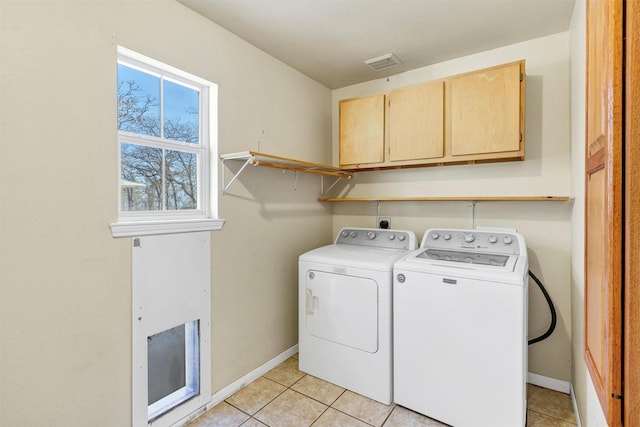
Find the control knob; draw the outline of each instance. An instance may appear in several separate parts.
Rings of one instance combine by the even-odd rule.
[[[357,237],[357,233],[356,231],[352,231],[350,234],[351,237],[353,238]]]
[[[376,237],[376,236],[375,232],[369,231],[367,234],[368,238],[371,240],[375,239]]]
[[[471,233],[466,233],[465,235],[464,233],[464,238],[465,242],[470,243],[472,243],[475,239],[475,235]]]
[[[513,242],[513,238],[510,236],[504,236],[503,241],[504,243],[508,245],[512,243]]]
[[[496,236],[492,235],[488,238],[489,243],[495,244],[497,241],[498,240]]]
[[[388,235],[388,239],[391,241],[395,239],[396,236],[392,233]]]
[[[407,237],[403,234],[400,234],[398,237],[398,238],[400,241],[404,241],[406,238]]]
[[[440,237],[438,233],[431,233],[431,236],[433,240],[436,240],[440,238],[438,237]]]
[[[342,231],[341,234],[341,236],[345,238],[348,237],[349,233],[346,231]]]
[[[451,237],[451,234],[447,233],[443,235],[444,240],[448,240],[447,241],[451,239],[452,235]]]

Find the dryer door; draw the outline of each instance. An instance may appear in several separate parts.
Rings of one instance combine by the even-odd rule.
[[[375,353],[378,349],[378,285],[373,279],[346,275],[314,270],[308,270],[306,276],[306,326],[309,334],[316,337],[371,353]]]

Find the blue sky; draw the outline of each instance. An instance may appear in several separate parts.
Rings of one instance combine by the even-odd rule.
[[[178,120],[182,122],[189,122],[198,123],[198,114],[189,114],[188,111],[194,111],[199,112],[199,92],[190,88],[175,83],[171,81],[164,80],[164,120]],[[131,68],[118,63],[118,83],[123,82],[135,81],[140,90],[136,96],[144,98],[148,95],[159,103],[160,97],[160,78],[154,76]],[[159,116],[159,107],[154,107],[157,109],[152,113]]]

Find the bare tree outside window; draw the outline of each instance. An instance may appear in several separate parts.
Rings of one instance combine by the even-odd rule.
[[[118,131],[142,137],[129,140],[121,136],[120,150],[121,164],[121,211],[152,211],[198,209],[198,154],[188,150],[188,145],[196,146],[200,143],[199,112],[199,91],[120,64],[118,64]],[[158,140],[164,144],[156,144]]]

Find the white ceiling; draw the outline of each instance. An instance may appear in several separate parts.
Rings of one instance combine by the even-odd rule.
[[[398,73],[455,58],[535,38],[568,30],[574,7],[575,0],[177,0],[181,3],[308,76],[333,89]],[[386,70],[374,71],[364,64],[365,60],[392,52],[402,61],[401,65]]]

